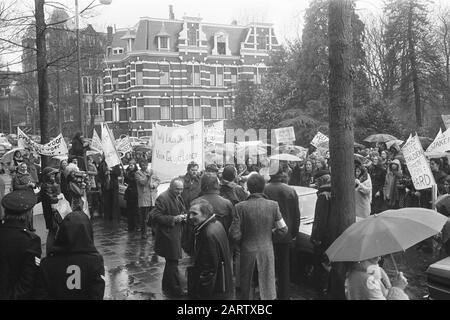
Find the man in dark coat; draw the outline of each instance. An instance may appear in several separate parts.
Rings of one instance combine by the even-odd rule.
[[[11,183],[13,191],[20,190],[27,191],[34,194],[34,190],[37,186],[28,170],[28,166],[25,162],[21,162],[18,167],[16,173],[13,177]],[[28,213],[28,227],[30,231],[34,232],[35,230],[33,220],[33,212],[31,209]]]
[[[55,169],[50,167],[46,167],[42,173],[42,181],[43,181],[40,192],[44,217],[46,226],[48,232],[46,244],[46,252],[48,253],[52,247],[58,227],[59,220],[58,222],[57,218],[58,212],[52,208],[52,204],[57,204],[59,200],[63,198],[60,187],[56,182],[55,176],[58,171]]]
[[[188,279],[189,283],[193,284],[192,298],[220,300],[232,299],[233,295],[233,285],[231,261],[230,251],[227,234],[222,224],[218,221],[213,213],[213,206],[203,198],[198,198],[192,202],[190,210],[190,218],[193,222],[195,235],[194,275],[194,279]]]
[[[101,182],[102,196],[101,202],[102,212],[105,219],[119,221],[120,217],[120,208],[118,198],[119,191],[119,187],[118,178],[121,174],[120,166],[118,164],[110,169],[103,157],[98,170],[99,171],[98,175]]]
[[[331,217],[331,178],[329,174],[323,173],[323,175],[317,177],[318,188],[314,219],[310,240],[314,247],[314,282],[316,286],[316,290],[319,298],[324,298],[328,287],[328,273],[324,268],[322,264],[324,260],[324,254],[327,248],[331,245],[332,241],[328,228]]]
[[[238,202],[246,200],[248,195],[246,191],[239,185],[235,181],[237,173],[236,168],[231,165],[227,165],[224,169],[222,175],[222,182],[220,188],[220,195],[226,199],[230,200],[234,206]]]
[[[171,181],[169,189],[158,196],[155,203],[155,207],[152,212],[153,222],[156,226],[155,243],[155,253],[160,256],[164,257],[166,261],[162,281],[162,289],[168,295],[178,297],[184,295],[181,284],[178,266],[178,260],[182,258],[182,252],[181,241],[183,228],[183,224],[186,219],[186,208],[181,194],[183,193],[183,182],[180,178],[176,178]]]
[[[275,272],[277,280],[277,293],[278,299],[285,300],[289,300],[290,272],[290,244],[298,233],[300,222],[300,212],[298,195],[294,189],[286,184],[288,176],[284,169],[281,167],[277,174],[271,176],[269,183],[265,187],[264,192],[270,200],[274,200],[278,203],[282,216],[288,228],[288,233],[282,236],[276,235],[273,237],[275,260]]]
[[[199,171],[199,165],[194,162],[190,162],[187,167],[187,172],[185,175],[180,177],[183,181],[184,188],[182,195],[183,200],[186,206],[189,206],[191,201],[198,197],[201,193]]]
[[[196,199],[204,199],[212,205],[214,214],[216,219],[221,222],[227,234],[232,222],[234,211],[234,207],[232,203],[228,200],[224,198],[219,195],[219,181],[216,174],[210,173],[205,173],[201,179],[201,186],[202,196]]]
[[[103,257],[98,252],[94,244],[93,237],[93,229],[90,221],[87,215],[81,211],[75,211],[70,213],[62,220],[53,246],[47,257],[42,260],[41,267],[38,278],[36,292],[36,299],[89,300],[99,300],[103,299],[105,287],[104,274],[105,274]]]
[[[35,282],[40,263],[41,251],[41,238],[27,229],[27,214],[33,208],[36,203],[36,198],[33,193],[26,191],[14,191],[4,196],[1,203],[5,210],[5,215],[4,222],[0,227],[0,300],[5,300],[32,299],[35,286]]]

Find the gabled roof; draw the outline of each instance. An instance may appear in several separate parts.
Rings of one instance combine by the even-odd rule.
[[[156,19],[145,17],[140,20],[132,29],[121,29],[116,31],[113,36],[112,47],[127,47],[127,40],[130,35],[134,35],[135,39],[133,47],[133,51],[137,50],[142,51],[157,51],[157,36],[165,36],[170,38],[170,52],[177,52],[179,33],[183,30],[184,20],[172,20]],[[214,46],[214,35],[218,32],[223,32],[228,34],[229,47],[232,55],[236,56],[240,56],[240,48],[241,42],[244,42],[248,31],[251,26],[224,25],[218,24],[206,23],[202,22],[202,30],[205,34],[208,42],[209,52],[210,54]],[[267,26],[271,26],[269,23]]]

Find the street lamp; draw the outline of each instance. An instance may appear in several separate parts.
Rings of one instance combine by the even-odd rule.
[[[78,102],[79,112],[80,126],[79,128],[82,133],[84,132],[84,118],[83,107],[81,87],[81,55],[79,41],[79,11],[78,0],[75,0],[76,34],[77,58],[77,71],[78,93]],[[111,4],[112,0],[99,0],[100,4],[107,5]],[[96,1],[94,0],[88,7]]]

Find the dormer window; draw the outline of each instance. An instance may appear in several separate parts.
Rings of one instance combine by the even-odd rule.
[[[156,34],[158,45],[158,51],[168,51],[170,47],[170,36],[168,32],[166,31],[164,22],[162,25],[161,29],[157,35]]]
[[[231,55],[231,53],[229,49],[228,38],[228,34],[224,33],[226,32],[220,31],[222,32],[217,32],[214,36],[214,49],[212,50],[212,54],[215,55]]]
[[[113,55],[123,54],[124,50],[123,48],[114,48],[113,51]]]

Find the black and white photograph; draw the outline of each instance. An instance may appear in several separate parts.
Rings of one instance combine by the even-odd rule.
[[[293,303],[321,300],[450,300],[450,1],[433,0],[0,0],[0,300],[110,300],[171,301],[162,312],[181,319],[244,316],[276,317],[285,314],[278,301]]]

